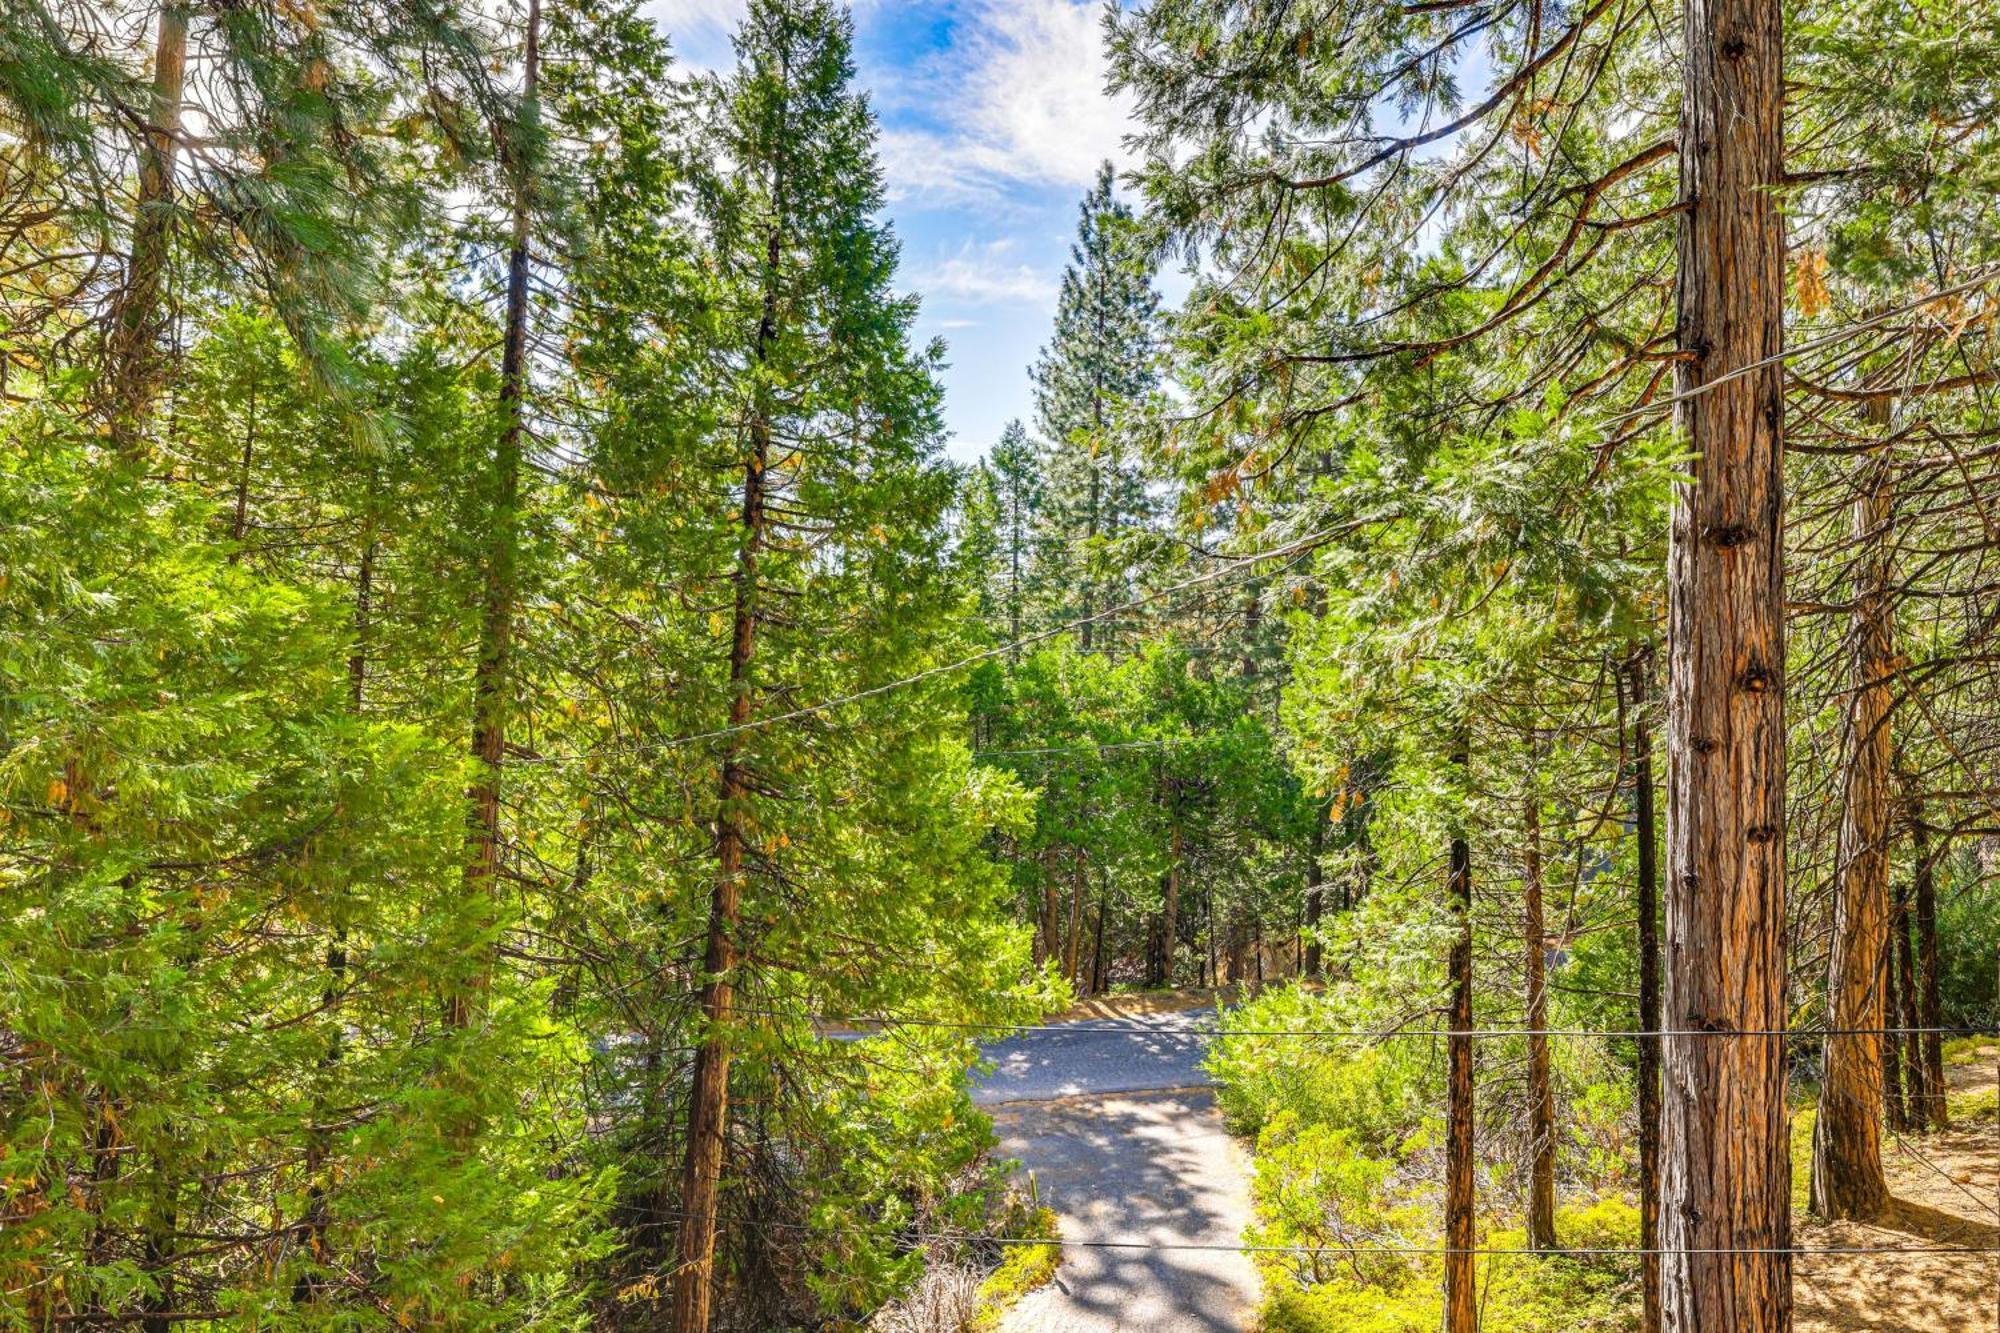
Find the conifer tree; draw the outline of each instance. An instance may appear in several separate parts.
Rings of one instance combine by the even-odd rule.
[[[1136,451],[1126,437],[1120,416],[1141,402],[1155,384],[1154,328],[1158,299],[1152,285],[1152,261],[1138,234],[1130,208],[1115,197],[1113,168],[1106,162],[1081,205],[1077,236],[1062,281],[1054,332],[1033,369],[1038,428],[1044,441],[1042,510],[1035,581],[1055,598],[1047,615],[1051,621],[1082,619],[1078,640],[1086,650],[1115,641],[1118,627],[1089,620],[1106,606],[1126,600],[1130,583],[1129,559],[1119,535],[1145,522],[1150,508]]]
[[[996,522],[995,567],[993,572],[995,627],[1010,642],[1017,642],[1023,636],[1042,500],[1042,484],[1036,452],[1021,421],[1010,421],[982,465],[991,480]]]

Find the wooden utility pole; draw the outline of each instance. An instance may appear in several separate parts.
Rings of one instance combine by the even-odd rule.
[[[1775,1333],[1792,1327],[1789,1120],[1785,1040],[1786,1010],[1783,490],[1783,226],[1777,195],[1783,180],[1783,26],[1780,0],[1692,0],[1685,6],[1677,292],[1677,419],[1692,455],[1690,481],[1677,486],[1670,531],[1669,601],[1667,966],[1664,1016],[1661,1233],[1663,1322],[1676,1333]]]
[[[1474,1103],[1472,932],[1472,891],[1469,843],[1461,810],[1458,826],[1450,842],[1447,901],[1457,924],[1447,970],[1451,987],[1446,1170],[1446,1249],[1444,1273],[1445,1333],[1476,1333],[1477,1319],[1474,1208]],[[1462,782],[1466,780],[1469,763],[1469,739],[1461,731],[1451,757]]]

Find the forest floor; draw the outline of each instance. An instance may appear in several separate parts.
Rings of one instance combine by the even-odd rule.
[[[1211,997],[1201,997],[1201,1007],[1140,1006],[1114,999],[1081,1017],[1075,1031],[1039,1030],[985,1048],[995,1070],[975,1085],[975,1097],[993,1115],[1003,1155],[1020,1160],[1043,1202],[1057,1211],[1066,1248],[1054,1281],[1024,1297],[1002,1322],[1003,1333],[1095,1333],[1099,1330],[1143,1328],[1152,1333],[1233,1333],[1247,1325],[1259,1300],[1259,1280],[1248,1258],[1234,1248],[1251,1216],[1246,1153],[1224,1127],[1200,1064],[1214,1018]],[[1111,1019],[1144,1035],[1101,1030]],[[1170,1245],[1210,1246],[1206,1249],[1161,1249]]]
[[[1797,1333],[2000,1333],[2000,1252],[1969,1255],[1961,1253],[1843,1254],[1800,1256],[1795,1264],[1794,1285]],[[1807,1248],[1966,1248],[2000,1250],[2000,1127],[1990,1110],[1976,1119],[1960,1116],[1951,1129],[1925,1136],[1893,1139],[1885,1156],[1893,1204],[1877,1223],[1803,1223],[1795,1242]],[[1948,1084],[1956,1102],[1995,1089],[2000,1045],[1977,1049],[1971,1063],[1947,1067]]]

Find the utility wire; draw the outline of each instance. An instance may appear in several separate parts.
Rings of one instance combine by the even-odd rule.
[[[608,747],[596,757],[663,752],[806,718],[958,672],[1108,618],[1144,608],[1187,590],[1245,575],[1266,562],[1298,556],[1364,525],[1369,520],[1357,520],[1318,530],[1272,548],[1232,558],[1232,564],[1167,586],[1151,593],[992,648],[868,688],[776,714],[754,718],[739,724],[648,743]],[[516,762],[550,765],[576,761],[577,757],[545,756]]]
[[[924,1028],[1017,1034],[1071,1033],[1188,1039],[1248,1036],[1344,1038],[1378,1040],[1399,1037],[1467,1037],[1484,1040],[1531,1036],[1624,1039],[1667,1038],[1824,1038],[1892,1035],[1993,1036],[1977,1028],[1918,1027],[1908,1028],[1771,1029],[1724,1030],[1708,1029],[1481,1028],[1469,1029],[1431,1028],[1366,1029],[1354,1028],[1226,1028],[1218,1026],[1152,1027],[1133,1024],[1073,1022],[1017,1024],[871,1016],[785,1013],[777,1010],[738,1009],[733,1012],[758,1016],[800,1018],[829,1025]]]
[[[1804,355],[1836,345],[1902,315],[1944,299],[1980,288],[2000,277],[2000,265],[1995,265],[1974,278],[1885,311],[1743,366],[1710,380],[1657,401],[1606,419],[1602,424],[1611,428],[1655,412],[1665,411],[1680,403],[1702,396],[1729,383],[1796,356]]]

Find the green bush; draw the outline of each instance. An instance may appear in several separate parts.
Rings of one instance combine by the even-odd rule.
[[[1441,1092],[1439,1077],[1421,1044],[1398,1040],[1370,1046],[1357,1039],[1249,1035],[1257,1032],[1366,1028],[1369,1023],[1343,1011],[1335,998],[1291,986],[1269,990],[1222,1015],[1222,1036],[1214,1043],[1206,1066],[1218,1079],[1220,1108],[1238,1132],[1255,1133],[1288,1111],[1304,1123],[1347,1130],[1361,1147],[1379,1154],[1390,1150],[1422,1122],[1427,1104],[1434,1104]]]
[[[1052,1280],[1061,1260],[1058,1220],[1052,1209],[1038,1206],[1017,1210],[1004,1229],[1011,1236],[1045,1238],[1052,1243],[1010,1246],[998,1267],[979,1287],[980,1310],[973,1324],[974,1333],[987,1333],[998,1328],[1001,1318],[1021,1297]]]
[[[1480,1295],[1482,1333],[1610,1333],[1637,1327],[1636,1255],[1556,1253],[1543,1256],[1525,1253],[1482,1256],[1474,1267]],[[1266,1267],[1267,1297],[1263,1312],[1265,1333],[1433,1333],[1441,1318],[1442,1260],[1435,1255],[1403,1261],[1391,1281],[1364,1281],[1336,1272],[1323,1281],[1303,1281],[1294,1273]],[[1639,1212],[1632,1204],[1615,1198],[1557,1211],[1557,1233],[1563,1244],[1578,1250],[1633,1249],[1639,1244]],[[1509,1228],[1486,1234],[1481,1247],[1491,1250],[1526,1250],[1526,1232]]]

